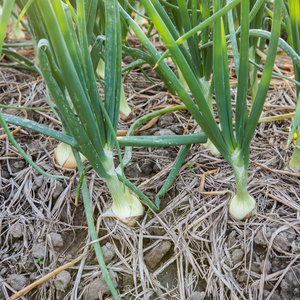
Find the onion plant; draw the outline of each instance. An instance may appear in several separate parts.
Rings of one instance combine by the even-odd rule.
[[[291,46],[298,55],[300,55],[300,5],[299,1],[295,0],[290,0],[286,1],[283,1],[283,5],[284,19],[288,36],[288,41]],[[296,89],[297,98],[298,98],[295,116],[289,139],[287,144],[290,144],[294,134],[298,131],[296,142],[293,154],[289,162],[289,166],[295,170],[300,172],[300,136],[299,131],[300,109],[300,94],[299,87],[297,84]],[[296,61],[294,58],[293,63],[294,72],[295,76],[295,80],[299,82],[300,80],[300,65],[296,63]]]
[[[106,34],[104,59],[105,63],[105,95],[104,104],[100,97],[96,83],[94,63],[89,47],[89,34],[94,22],[90,24],[86,17],[97,7],[98,1],[76,1],[76,11],[72,11],[69,7],[59,0],[35,0],[27,9],[27,15],[36,47],[40,71],[55,103],[53,107],[63,123],[64,133],[64,138],[57,138],[71,145],[81,174],[83,173],[79,152],[83,154],[95,170],[105,181],[112,195],[113,203],[107,214],[118,218],[125,223],[143,214],[144,209],[139,199],[119,179],[114,165],[113,150],[115,146],[120,151],[116,137],[119,116],[121,81],[121,35],[117,1],[105,1],[105,20]],[[93,240],[98,238],[95,229],[86,185],[84,181],[83,188],[84,202],[89,230]],[[103,275],[115,298],[120,299],[114,288],[105,266],[102,253],[99,244],[95,242],[94,247]],[[4,115],[0,111],[0,122],[16,146],[17,144],[7,127]],[[24,152],[20,152],[34,167],[40,171],[39,167],[34,164]],[[30,123],[31,129],[39,131],[40,125]],[[46,129],[47,134],[52,130]],[[120,161],[122,167],[122,159],[120,155]],[[70,137],[69,142],[65,138]]]
[[[281,0],[274,0],[274,11],[271,36],[266,60],[251,112],[248,112],[247,105],[249,74],[249,25],[250,5],[249,0],[233,1],[225,7],[221,6],[221,0],[213,0],[213,15],[208,18],[205,24],[198,24],[182,37],[175,35],[173,30],[174,25],[158,0],[140,0],[163,40],[170,54],[176,63],[192,94],[193,100],[164,61],[161,61],[161,56],[154,48],[140,29],[121,7],[121,15],[128,23],[139,38],[152,57],[157,60],[168,76],[170,82],[172,82],[178,94],[194,118],[208,137],[223,156],[232,167],[236,183],[236,195],[231,199],[229,210],[234,218],[240,220],[254,213],[256,205],[254,200],[247,191],[247,174],[250,150],[250,144],[266,98],[272,74],[273,67],[277,51],[281,22]],[[186,52],[182,45],[188,37],[212,25],[213,41],[212,49],[213,53],[213,58],[214,89],[219,121],[218,123],[207,102],[204,91],[190,64],[191,54]],[[240,3],[241,26],[239,32],[238,49],[238,57],[235,61],[235,68],[241,70],[238,74],[237,94],[235,101],[235,114],[232,107],[229,78],[229,66],[223,17],[219,16],[226,14],[226,10],[230,4],[235,6]],[[193,17],[193,11],[187,15],[190,21]],[[178,3],[186,2],[178,0]],[[193,4],[199,1],[192,1]]]

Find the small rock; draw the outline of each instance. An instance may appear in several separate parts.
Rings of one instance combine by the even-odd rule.
[[[293,241],[291,245],[292,249],[292,253],[297,254],[299,254],[300,252],[300,242],[297,238],[297,240]]]
[[[163,257],[170,249],[172,244],[168,241],[164,241],[160,243],[153,248],[145,255],[144,260],[148,267],[153,268],[160,262]]]
[[[134,284],[133,276],[129,274],[127,274],[125,273],[122,278],[122,285],[125,286],[133,286]]]
[[[64,190],[63,185],[61,182],[57,181],[56,181],[55,185],[55,189],[54,190],[53,195],[52,195],[55,200],[58,198],[63,191]]]
[[[24,232],[23,225],[19,223],[15,223],[15,225],[14,223],[10,229],[10,234],[15,238],[21,238],[23,235],[23,230]]]
[[[266,263],[266,274],[269,274],[271,270],[272,266],[272,265],[269,259],[268,259]],[[263,272],[265,261],[261,261],[263,262],[260,264],[260,270],[262,274]]]
[[[279,291],[273,291],[275,292],[271,295],[270,300],[283,300],[283,299],[280,295]]]
[[[31,251],[32,251],[32,256],[35,258],[43,260],[44,259],[46,254],[45,252],[46,248],[45,250],[45,244],[43,243],[38,243],[34,244]]]
[[[169,289],[171,289],[178,286],[178,282],[177,267],[176,262],[174,262],[169,265],[157,276],[157,280],[159,281],[161,285]]]
[[[40,141],[35,140],[35,141],[27,145],[28,154],[31,155],[40,151],[41,151],[41,146],[39,142]]]
[[[56,288],[56,290],[63,292],[66,292],[66,290],[71,280],[71,276],[69,272],[67,271],[62,271],[56,276],[54,280],[54,284]]]
[[[12,287],[14,289],[18,291],[22,289],[28,285],[29,285],[29,280],[26,276],[19,274],[13,274],[8,277],[8,282]]]
[[[296,238],[296,233],[294,229],[290,228],[289,229],[282,231],[276,235],[275,240],[274,238],[274,243],[277,247],[282,249],[284,251],[289,251],[289,250],[293,243]],[[255,243],[260,245],[264,247],[267,247],[271,238],[272,234],[279,228],[277,224],[273,226],[267,226],[266,230],[264,235],[264,229],[260,229],[257,233],[254,239]]]
[[[280,233],[276,236],[276,237],[274,241],[276,245],[282,249],[284,251],[289,251],[296,237],[296,233],[294,229],[290,228]]]
[[[192,292],[190,296],[189,300],[204,300],[206,295],[206,293],[205,292],[201,292],[195,291],[196,292]]]
[[[104,258],[105,263],[107,264],[111,262],[115,254],[115,250],[113,245],[111,243],[107,242],[102,248],[102,250]]]
[[[48,233],[48,238],[50,239],[52,244],[54,248],[62,247],[64,243],[63,240],[62,236],[59,234],[54,232],[49,234]]]
[[[3,169],[2,170],[2,177],[6,179],[9,179],[10,177],[10,175],[8,171]]]
[[[20,160],[15,160],[11,165],[11,169],[13,173],[16,173],[24,169],[26,164],[24,160],[22,159]]]
[[[167,129],[161,129],[155,132],[154,135],[155,136],[159,136],[172,135],[176,135],[172,130],[165,128]]]
[[[130,177],[131,178],[139,178],[141,174],[140,169],[137,163],[134,163],[130,164],[130,165],[126,167],[126,176]]]
[[[161,127],[167,125],[172,125],[174,123],[174,119],[172,115],[170,114],[165,114],[167,115],[163,115],[159,118],[158,122],[158,126]]]
[[[144,136],[152,136],[158,129],[157,127],[153,126],[153,127],[143,131],[141,134]]]
[[[300,294],[299,277],[300,279],[300,267],[296,267],[291,269],[286,273],[286,274],[280,285],[281,289],[281,296],[285,297],[283,298],[281,299],[292,299],[293,296],[299,296]]]
[[[235,265],[243,260],[244,256],[244,251],[241,249],[236,249],[232,252],[231,257],[232,261],[234,265]]]
[[[235,231],[233,231],[229,234],[228,239],[228,248],[230,248],[234,246],[237,240],[236,236],[237,232]]]
[[[31,261],[32,260],[28,260],[23,264],[23,268],[24,272],[28,272],[26,273],[33,272],[35,269],[36,271],[36,266],[33,260]]]
[[[110,291],[103,277],[96,279],[87,286],[85,293],[85,299],[91,300],[95,300],[99,299],[99,295],[101,295],[101,296],[110,292]],[[116,275],[114,272],[110,271],[109,272],[110,275],[114,286],[117,287]]]
[[[42,185],[44,181],[44,177],[45,176],[41,175],[37,177],[36,178],[34,182],[34,186],[36,189],[42,186]]]
[[[153,171],[153,167],[154,163],[149,159],[145,159],[145,161],[144,159],[140,167],[140,168],[143,173],[147,175],[151,174]]]
[[[261,262],[253,261],[251,265],[251,271],[258,274],[261,274],[261,264],[262,264]]]
[[[171,126],[170,125],[170,129],[175,133],[179,135],[182,135],[184,131],[184,129],[181,125],[177,124],[175,124]]]
[[[241,270],[241,272],[240,270],[236,276],[237,281],[240,283],[247,283],[248,279],[248,274],[243,270]]]
[[[39,275],[37,272],[33,272],[31,273],[30,274],[30,281],[32,282],[36,280],[37,280],[37,279]]]

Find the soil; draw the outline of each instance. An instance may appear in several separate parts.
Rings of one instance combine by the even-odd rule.
[[[214,157],[202,145],[193,145],[185,162],[173,185],[161,200],[161,210],[157,213],[150,211],[132,228],[110,218],[102,220],[99,235],[106,263],[118,291],[122,299],[300,299],[299,280],[300,274],[299,193],[299,173],[284,171],[293,151],[293,145],[286,146],[292,119],[259,124],[251,144],[248,189],[257,202],[257,215],[244,221],[234,221],[228,213],[228,204],[235,186],[232,170],[222,157]],[[47,137],[26,129],[20,129],[14,135],[22,147],[42,169],[52,174],[69,176],[68,180],[54,180],[42,176],[23,159],[1,131],[0,154],[0,299],[6,299],[19,289],[40,278],[80,255],[89,241],[89,236],[81,198],[78,207],[74,206],[75,193],[79,178],[77,171],[70,172],[55,168],[52,157],[57,142]],[[25,295],[21,299],[113,299],[103,280],[95,255],[91,253],[74,266],[41,284]],[[150,83],[138,69],[131,71],[124,83],[125,92],[132,110],[130,117],[121,117],[119,129],[126,130],[138,118],[150,111],[167,105],[180,104],[180,99],[168,93],[164,85],[149,67],[145,67],[146,74],[157,84]],[[152,200],[163,184],[179,151],[179,147],[163,148],[146,148],[133,148],[133,159],[125,171],[127,178],[139,187]],[[43,80],[31,73],[14,69],[0,68],[1,104],[49,109]],[[200,130],[187,111],[178,111],[160,117],[159,121],[140,135],[153,135],[191,133]],[[294,112],[295,102],[284,82],[274,78],[264,109],[264,117]],[[110,196],[102,179],[92,169],[87,174],[95,221],[110,205]],[[60,131],[60,125],[51,112],[30,111],[5,109],[4,112],[22,116]],[[285,75],[291,75],[292,65],[284,55],[278,64]],[[123,63],[129,63],[131,59],[125,59]],[[232,89],[233,100],[236,91]],[[11,131],[17,127],[10,125]]]

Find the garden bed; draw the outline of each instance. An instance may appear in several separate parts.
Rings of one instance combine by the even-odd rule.
[[[286,146],[291,119],[259,124],[251,145],[248,188],[257,202],[257,215],[245,221],[235,221],[228,215],[228,204],[235,187],[232,169],[222,157],[214,157],[200,145],[193,145],[185,162],[173,185],[161,200],[161,208],[158,213],[148,210],[135,227],[128,227],[114,219],[104,218],[100,225],[99,236],[108,269],[122,299],[299,299],[300,253],[299,214],[299,174],[285,169],[293,150],[293,145]],[[79,177],[76,171],[70,172],[55,168],[52,158],[56,141],[27,129],[20,129],[14,135],[26,153],[43,169],[49,173],[68,176],[68,180],[55,180],[44,177],[27,164],[1,131],[0,150],[1,159],[0,190],[0,299],[5,299],[21,288],[42,277],[80,255],[89,241],[89,236],[82,201],[79,197],[79,207],[74,206],[75,195]],[[41,284],[23,296],[23,299],[77,299],[111,299],[109,291],[101,276],[100,269],[94,254],[90,254],[74,266]],[[150,68],[144,67],[145,71],[155,84],[148,81],[138,69],[131,72],[124,82],[125,92],[133,113],[128,117],[121,116],[119,130],[127,130],[134,121],[149,111],[181,103],[179,98],[168,93],[164,85]],[[133,148],[132,161],[125,170],[126,177],[135,184],[152,200],[164,182],[179,151],[179,147],[163,148],[146,148]],[[13,69],[1,68],[1,104],[41,108],[48,108],[43,80],[33,74]],[[138,134],[149,135],[187,134],[197,132],[198,126],[187,111],[176,111],[162,116]],[[273,78],[265,105],[263,118],[294,112],[296,103],[285,84],[277,78]],[[110,197],[104,181],[91,169],[86,175],[96,224],[100,214],[109,207]],[[36,110],[28,111],[20,110],[17,114],[60,131],[60,125],[51,113]],[[277,64],[286,75],[291,75],[292,65],[284,55]],[[16,114],[15,110],[7,110],[3,112]]]

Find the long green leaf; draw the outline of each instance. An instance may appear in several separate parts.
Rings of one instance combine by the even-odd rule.
[[[248,80],[249,58],[249,0],[242,0],[241,7],[242,12],[241,21],[241,27],[240,50],[240,63],[239,67],[242,72],[239,72],[237,93],[236,100],[236,134],[237,144],[240,149],[244,136],[245,123],[247,119],[246,118],[248,114],[247,109],[247,102]]]
[[[4,0],[3,2],[2,13],[0,17],[0,54],[2,50],[2,47],[8,23],[11,13],[15,0]]]
[[[274,12],[273,23],[269,47],[267,57],[261,79],[260,84],[258,88],[257,95],[255,99],[245,130],[245,134],[241,149],[241,153],[244,155],[248,152],[249,146],[257,125],[267,94],[272,75],[272,72],[277,52],[278,43],[279,39],[281,24],[281,0],[274,0]]]

